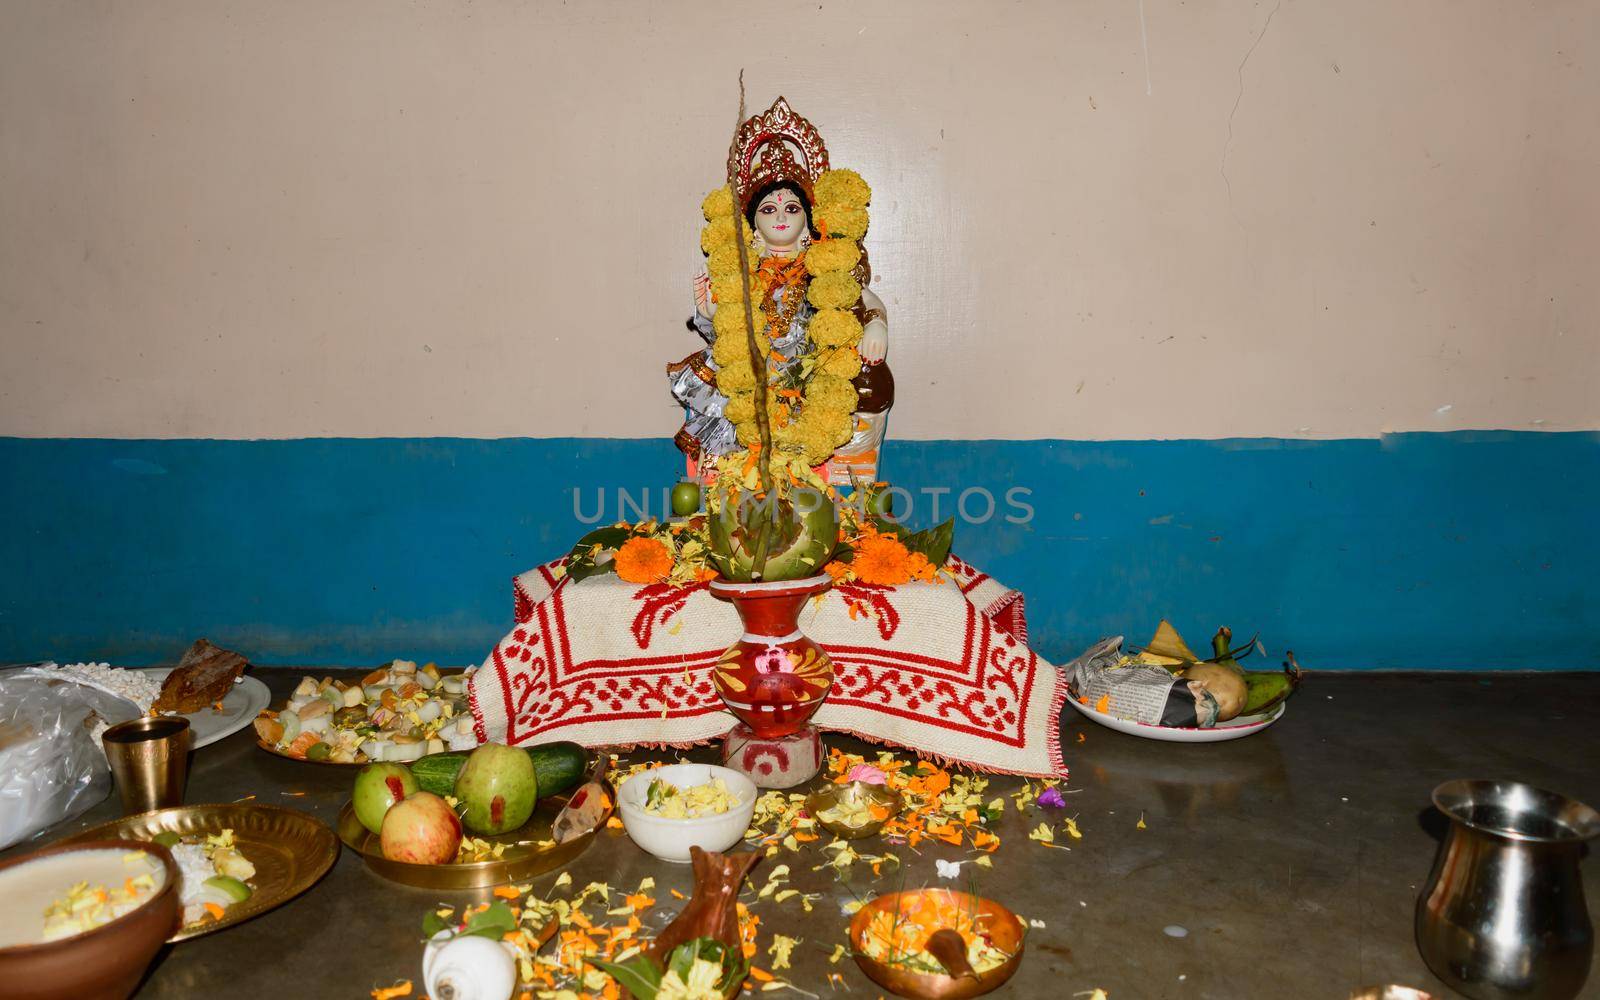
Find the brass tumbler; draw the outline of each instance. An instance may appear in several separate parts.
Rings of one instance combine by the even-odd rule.
[[[182,805],[186,783],[191,737],[189,720],[179,717],[145,717],[109,727],[103,735],[102,741],[122,802],[125,815]]]

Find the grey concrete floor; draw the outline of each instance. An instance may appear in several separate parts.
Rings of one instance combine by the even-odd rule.
[[[1530,782],[1600,805],[1600,675],[1402,675],[1314,674],[1277,726],[1242,741],[1206,746],[1155,743],[1106,730],[1067,710],[1062,737],[1072,774],[1066,801],[1084,836],[1067,851],[1047,849],[1026,839],[1028,825],[1008,805],[993,871],[980,872],[979,890],[1046,926],[1033,931],[1019,973],[998,995],[1059,998],[1103,987],[1113,999],[1343,997],[1358,986],[1397,982],[1452,996],[1425,968],[1414,947],[1411,927],[1414,898],[1431,865],[1444,822],[1429,808],[1429,790],[1450,777],[1504,777]],[[326,878],[300,899],[248,923],[163,951],[138,995],[143,998],[257,997],[365,998],[372,988],[420,976],[420,918],[435,902],[464,903],[487,897],[406,889],[381,880],[346,850]],[[248,730],[196,753],[187,801],[228,802],[247,795],[309,811],[331,824],[348,794],[351,772],[282,760],[258,750]],[[761,902],[763,945],[774,931],[802,938],[791,979],[813,994],[875,997],[881,994],[848,960],[831,967],[825,957],[844,937],[846,920],[837,907],[851,895],[797,855],[786,855],[798,888],[828,895],[811,915],[794,903]],[[660,928],[679,905],[667,890],[690,891],[689,871],[645,856],[619,831],[609,831],[569,869],[579,886],[593,879],[631,890],[646,874],[656,877],[661,902],[646,924]],[[918,854],[899,847],[909,886],[938,882],[933,859],[963,856],[939,844]],[[115,817],[115,798],[4,856]],[[301,672],[258,669],[280,700]],[[1591,900],[1600,896],[1600,862],[1590,860],[1584,877]],[[1018,779],[993,778],[992,795],[1010,791]],[[862,744],[830,736],[830,744],[860,752]],[[841,972],[847,991],[828,985],[829,972]],[[1600,998],[1600,974],[1581,995]],[[553,873],[534,882],[542,892]]]

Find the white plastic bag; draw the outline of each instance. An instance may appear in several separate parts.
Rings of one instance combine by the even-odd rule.
[[[137,718],[141,710],[130,701],[84,684],[32,675],[25,668],[0,671],[0,849],[6,848],[59,822],[78,815],[104,799],[112,789],[109,767],[99,742],[99,733],[108,725]]]

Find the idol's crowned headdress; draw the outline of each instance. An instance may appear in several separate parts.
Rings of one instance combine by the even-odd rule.
[[[728,175],[734,178],[740,211],[747,211],[751,200],[758,191],[770,184],[783,182],[795,184],[811,200],[815,179],[829,168],[827,149],[820,135],[808,120],[794,112],[781,95],[766,112],[747,119],[739,127],[729,154]]]

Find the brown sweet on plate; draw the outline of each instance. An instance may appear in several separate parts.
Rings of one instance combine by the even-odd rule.
[[[248,664],[244,656],[214,645],[202,637],[191,646],[175,669],[167,676],[151,708],[152,714],[197,712],[223,700]]]

